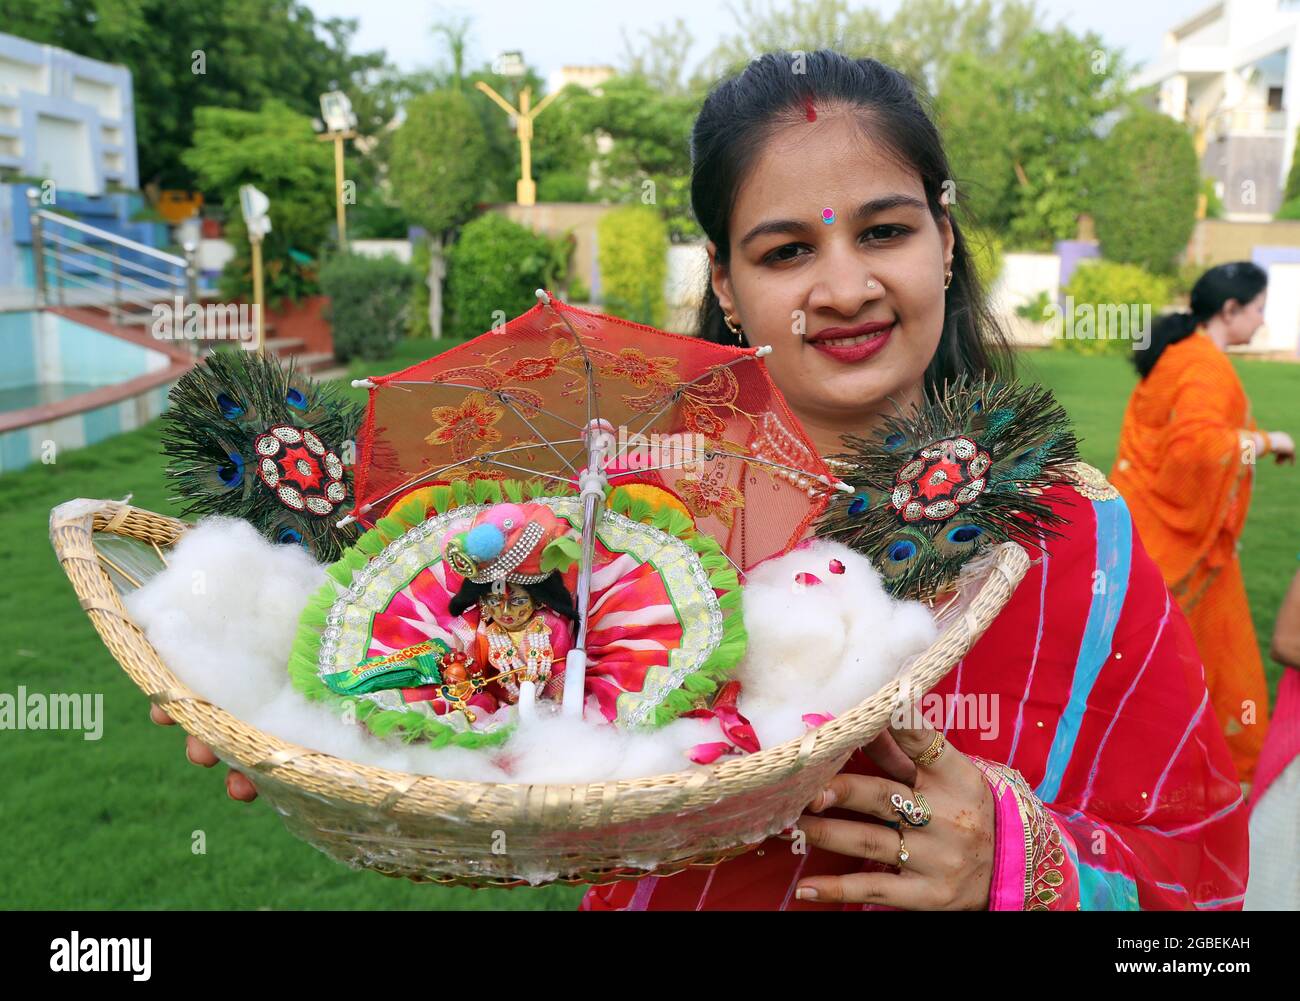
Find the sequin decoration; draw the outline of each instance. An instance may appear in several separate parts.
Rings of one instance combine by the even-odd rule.
[[[906,522],[946,520],[958,512],[961,507],[974,501],[984,492],[987,484],[983,476],[991,464],[990,456],[968,437],[963,435],[934,442],[922,448],[898,470],[890,497],[890,503]]]
[[[343,465],[335,453],[327,449],[319,437],[312,432],[281,424],[273,426],[254,440],[254,450],[259,457],[258,476],[262,483],[273,492],[281,504],[295,512],[305,511],[318,517],[329,517],[346,498],[346,489],[343,483]]]

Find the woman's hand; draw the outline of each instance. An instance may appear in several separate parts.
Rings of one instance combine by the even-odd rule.
[[[870,903],[911,910],[976,910],[988,907],[994,848],[995,805],[984,774],[964,755],[946,743],[940,757],[927,766],[916,766],[913,761],[930,747],[936,732],[923,722],[919,729],[892,728],[864,749],[891,779],[840,772],[809,807],[816,813],[833,806],[863,814],[862,821],[802,816],[797,825],[810,843],[822,849],[899,867],[899,872],[865,872],[809,878],[800,882],[797,897],[827,903]],[[894,792],[910,800],[914,790],[923,794],[932,809],[932,820],[921,828],[903,822],[890,801]],[[906,846],[909,860],[899,864],[900,835]],[[900,821],[898,831],[885,825],[884,821]]]
[[[1276,455],[1276,464],[1295,463],[1296,451],[1294,442],[1290,435],[1283,431],[1268,432],[1268,439],[1272,452]]]
[[[240,772],[230,768],[226,778],[226,787],[228,795],[233,799],[245,802],[250,802],[257,798],[257,791],[253,784]],[[211,748],[193,736],[186,734],[186,756],[191,763],[207,768],[216,765],[219,760]],[[160,725],[174,725],[174,721],[157,704],[150,707],[151,720]]]

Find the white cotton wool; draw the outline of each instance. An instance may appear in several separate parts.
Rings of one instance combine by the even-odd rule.
[[[748,576],[742,597],[749,645],[736,676],[743,684],[738,708],[750,721],[764,748],[799,736],[807,730],[802,715],[812,713],[842,714],[892,680],[906,658],[923,650],[935,639],[939,631],[929,610],[919,602],[894,600],[884,589],[879,574],[866,558],[844,545],[826,540],[817,540],[759,566]]]
[[[273,700],[289,683],[286,665],[303,607],[326,578],[323,568],[302,547],[272,545],[243,520],[211,517],[203,520],[192,530],[185,533],[169,555],[167,568],[126,599],[127,608],[173,671],[193,689],[243,720]]]
[[[489,782],[580,783],[640,777],[694,768],[687,755],[695,745],[724,739],[715,720],[681,719],[657,729],[629,732],[607,725],[591,699],[585,720],[570,720],[544,701],[502,746],[480,749],[441,747],[374,737],[363,724],[303,696],[291,685],[287,665],[303,607],[327,578],[323,567],[299,547],[270,544],[243,521],[209,517],[185,534],[169,556],[169,566],[126,599],[127,607],[159,654],[180,679],[205,698],[253,726],[295,744],[372,766],[457,780]],[[845,546],[820,540],[756,568],[746,583],[743,606],[750,647],[737,675],[743,685],[739,708],[754,726],[764,748],[805,733],[804,713],[842,713],[892,679],[903,659],[925,647],[937,633],[929,612],[917,602],[896,602],[886,594],[869,562]],[[797,588],[794,573],[815,573],[822,583]],[[832,558],[844,565],[842,575],[828,571]]]

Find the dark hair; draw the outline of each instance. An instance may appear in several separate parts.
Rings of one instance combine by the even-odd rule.
[[[858,122],[893,154],[919,172],[931,213],[938,223],[946,212],[939,198],[953,176],[939,135],[908,77],[872,58],[853,59],[833,50],[823,49],[803,54],[803,72],[794,72],[795,54],[783,51],[767,53],[752,61],[741,73],[717,83],[709,93],[694,124],[691,143],[692,166],[691,201],[698,223],[715,246],[719,263],[729,264],[729,223],[739,189],[769,137],[780,127],[805,119],[807,102],[845,104],[861,109]],[[1004,332],[988,306],[965,235],[953,218],[952,280],[946,292],[945,322],[938,347],[925,373],[926,390],[932,393],[960,375],[1014,378],[1014,361]],[[706,275],[704,294],[697,318],[697,335],[714,343],[745,346],[743,331],[739,339],[725,325],[721,307]]]
[[[578,611],[573,597],[564,584],[563,579],[559,573],[553,573],[540,583],[533,584],[513,585],[524,588],[531,597],[535,606],[544,606],[576,623],[578,619]],[[449,613],[458,616],[491,590],[491,583],[479,584],[465,577],[461,586],[449,603]]]
[[[1193,286],[1190,295],[1190,310],[1163,314],[1153,322],[1150,340],[1147,348],[1135,350],[1133,360],[1141,378],[1145,379],[1152,370],[1165,348],[1192,334],[1198,326],[1218,314],[1229,300],[1235,300],[1243,306],[1256,298],[1267,287],[1267,273],[1253,262],[1241,261],[1215,266],[1203,273]]]

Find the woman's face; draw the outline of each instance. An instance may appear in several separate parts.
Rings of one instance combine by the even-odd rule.
[[[1224,312],[1227,323],[1226,344],[1241,344],[1248,343],[1263,323],[1267,294],[1266,289],[1245,305],[1240,305],[1234,300],[1230,300]]]
[[[953,235],[946,215],[937,223],[929,210],[919,174],[892,161],[862,135],[847,113],[818,110],[818,120],[777,131],[739,192],[729,227],[731,262],[719,267],[714,243],[708,243],[713,287],[725,314],[744,329],[749,345],[771,345],[766,361],[775,382],[813,440],[822,450],[838,450],[838,434],[847,429],[863,434],[873,414],[892,411],[891,395],[905,408],[922,397],[925,372],[940,340],[945,310],[944,276],[952,261]],[[887,324],[888,330],[855,335],[851,329],[864,324]],[[825,209],[833,210],[834,222],[822,221]]]

